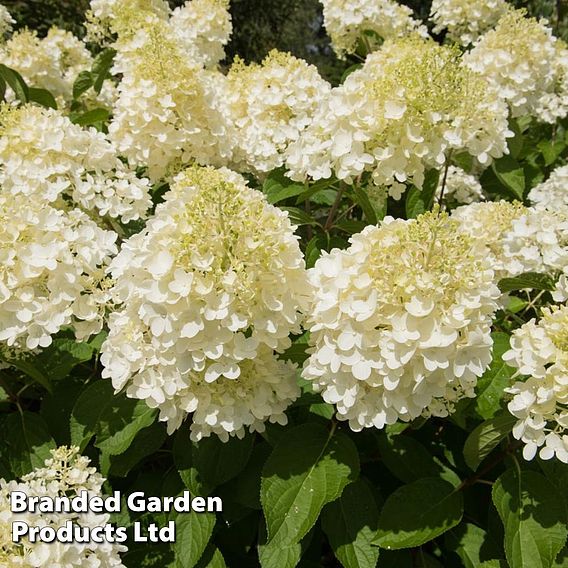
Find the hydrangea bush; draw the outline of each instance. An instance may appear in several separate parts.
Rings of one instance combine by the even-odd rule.
[[[0,11],[0,567],[310,568],[317,567],[560,568],[568,563],[568,50],[548,21],[529,17],[503,0],[434,0],[427,22],[398,1],[321,0],[325,29],[346,70],[338,84],[330,84],[313,64],[273,48],[260,63],[224,58],[233,27],[228,0],[190,0],[174,9],[164,0],[92,0],[85,16],[85,39],[53,27],[44,38],[28,28],[15,32],[8,6]],[[106,495],[144,491],[149,497],[220,496],[224,509],[217,513],[55,513],[19,516],[10,510],[9,492],[17,490],[36,496]],[[12,542],[11,526],[15,518],[56,530],[71,521],[85,530],[111,522],[133,532],[135,525],[176,523],[176,543],[64,543]]]

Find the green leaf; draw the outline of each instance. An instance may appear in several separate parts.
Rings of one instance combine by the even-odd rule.
[[[373,538],[378,527],[379,514],[373,493],[367,484],[362,479],[349,484],[338,499],[326,505],[322,513],[322,527],[327,536],[335,555],[345,568],[372,568],[376,566],[379,554],[379,549],[371,545]]]
[[[524,144],[523,137],[521,130],[516,120],[513,119],[509,121],[509,129],[514,133],[514,137],[507,139],[507,143],[510,154],[514,159],[519,159]]]
[[[305,186],[298,184],[292,184],[285,187],[281,187],[279,191],[274,191],[268,194],[267,197],[268,203],[275,204],[288,198],[299,195],[305,191]]]
[[[29,102],[29,89],[26,83],[20,74],[16,71],[0,63],[0,75],[7,85],[9,85],[14,92],[17,99],[24,103]]]
[[[132,442],[125,452],[118,455],[103,454],[101,457],[101,471],[102,475],[109,475],[124,477],[143,459],[157,451],[166,439],[167,435],[163,423],[156,422],[149,426],[139,431],[134,438]]]
[[[561,139],[555,140],[542,140],[538,142],[537,147],[540,151],[544,159],[545,165],[547,167],[553,164],[559,158],[566,147],[565,141]]]
[[[466,464],[475,472],[481,463],[493,450],[511,431],[517,419],[508,412],[503,411],[491,419],[487,420],[474,429],[467,438],[464,446],[463,453]]]
[[[283,545],[279,543],[270,542],[269,544],[258,544],[258,552],[260,564],[262,568],[295,568],[299,563],[302,553],[302,547],[301,543],[297,543],[289,545]]]
[[[445,544],[448,549],[454,551],[461,559],[464,568],[478,568],[482,562],[483,556],[487,557],[483,550],[487,547],[488,537],[487,532],[481,528],[471,523],[463,523],[446,533],[445,538]]]
[[[225,487],[227,492],[235,502],[252,509],[261,510],[260,495],[261,473],[265,463],[272,450],[271,446],[265,441],[255,445],[250,458],[244,470],[238,474],[238,476],[229,481]]]
[[[368,224],[374,225],[378,223],[378,218],[375,209],[372,204],[366,191],[358,186],[353,186],[354,196],[355,194],[355,200],[361,208]]]
[[[561,493],[540,474],[534,471],[512,468],[500,476],[494,484],[492,493],[493,501],[505,528],[505,550],[507,560],[511,568],[551,568],[558,554],[565,544],[568,533],[566,505]]]
[[[227,568],[225,561],[222,554],[219,549],[214,546],[210,543],[207,547],[196,568]]]
[[[100,53],[96,57],[92,67],[93,87],[96,93],[100,94],[104,82],[110,75],[110,70],[113,64],[116,51],[111,48],[106,48]]]
[[[197,565],[205,550],[212,535],[216,520],[215,514],[209,513],[202,513],[191,512],[191,513],[178,515],[176,519],[176,541],[173,546],[176,562],[176,567],[183,568],[192,568]]]
[[[51,434],[59,445],[70,445],[70,439],[69,419],[77,399],[85,387],[80,380],[63,380],[55,385],[53,392],[44,397],[41,402],[41,408],[40,412],[48,427]]]
[[[109,119],[110,115],[109,110],[102,108],[98,108],[86,112],[82,114],[73,116],[72,115],[71,119],[73,123],[82,126],[88,126],[95,125],[99,123],[105,123]]]
[[[80,364],[91,360],[95,352],[92,346],[85,342],[79,342],[70,339],[56,338],[49,347],[45,349],[38,355],[36,360],[50,381],[55,382],[62,380],[69,375],[73,368]]]
[[[492,163],[492,169],[501,183],[517,198],[522,201],[525,189],[525,174],[523,169],[519,163],[512,157],[506,155],[497,160]]]
[[[357,220],[344,220],[334,225],[334,227],[351,235],[355,234],[362,231],[367,225],[365,222]]]
[[[358,476],[359,462],[357,450],[352,441],[345,434],[329,432],[320,424],[307,423],[291,429],[278,443],[264,466],[261,485],[261,501],[267,524],[269,540],[282,545],[290,545],[298,542],[305,536],[316,521],[324,505],[338,498],[346,485]]]
[[[44,461],[51,457],[50,450],[57,446],[48,431],[44,420],[36,413],[26,411],[22,413],[14,412],[7,416],[0,424],[0,434],[3,440],[0,452],[3,458],[9,465],[15,477],[20,477],[37,468],[44,466]]]
[[[82,392],[74,406],[70,422],[71,441],[83,451],[91,439],[96,436],[95,444],[106,456],[117,455],[127,450],[137,433],[154,422],[157,413],[156,409],[149,408],[143,400],[137,400],[129,399],[123,394],[116,395],[110,380],[100,380],[91,384]]]
[[[73,99],[78,99],[79,97],[93,86],[93,77],[90,71],[81,71],[78,75],[74,82],[73,87]]]
[[[394,549],[417,547],[437,537],[458,524],[461,520],[463,513],[463,496],[449,483],[437,477],[435,478],[423,478],[412,483],[399,488],[389,496],[382,510],[379,522],[379,529],[374,543],[383,548]]]
[[[44,387],[48,392],[52,393],[52,387],[49,379],[38,365],[36,360],[30,358],[24,359],[9,359],[5,357],[0,357],[0,359],[17,369]]]
[[[30,102],[35,102],[43,107],[48,108],[57,109],[57,103],[55,99],[51,93],[45,89],[29,87],[28,92],[28,97]]]
[[[296,207],[282,207],[283,210],[288,211],[290,220],[293,225],[301,226],[302,225],[311,225],[313,226],[318,225],[317,221],[312,217],[305,211]]]
[[[185,484],[193,495],[208,496],[213,489],[237,476],[245,467],[251,455],[254,439],[253,435],[247,435],[242,440],[232,436],[226,444],[216,436],[205,438],[196,444],[190,441],[189,432],[185,429],[181,429],[176,436],[174,444],[174,459],[180,475]]]
[[[432,207],[436,190],[440,181],[440,170],[432,169],[426,172],[422,189],[412,186],[407,190],[405,206],[407,218],[415,218],[419,215],[429,211]]]
[[[506,333],[496,332],[491,335],[493,340],[492,361],[490,366],[479,380],[477,388],[477,396],[475,400],[475,407],[478,414],[486,420],[494,417],[501,407],[501,403],[504,393],[504,389],[509,385],[511,377],[514,373],[514,369],[507,365],[502,359],[503,354],[510,348],[510,341],[509,337]]]
[[[455,485],[460,483],[459,477],[449,468],[436,461],[429,451],[419,442],[410,436],[402,435],[389,436],[380,432],[377,437],[381,458],[385,465],[394,475],[405,483],[409,483],[425,477],[440,477]]]
[[[503,293],[526,289],[553,291],[555,288],[555,282],[549,275],[533,272],[528,272],[512,278],[503,278],[498,283],[499,288]]]

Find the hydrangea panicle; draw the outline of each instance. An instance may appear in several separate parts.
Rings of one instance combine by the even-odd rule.
[[[45,202],[55,204],[65,199],[87,211],[120,219],[127,222],[145,217],[151,203],[148,180],[138,178],[118,157],[114,148],[104,135],[93,128],[85,129],[73,123],[62,112],[29,104],[21,107],[0,106],[0,184],[2,191],[34,197]]]
[[[506,0],[433,0],[430,13],[430,19],[434,24],[433,32],[437,34],[447,30],[447,35],[451,40],[466,46],[475,43],[478,38],[496,25],[499,20],[510,8]]]
[[[519,374],[527,376],[524,381],[518,381],[510,388],[505,390],[514,396],[507,406],[509,410],[518,420],[513,429],[513,436],[524,443],[523,455],[526,460],[532,460],[538,452],[541,459],[547,460],[555,457],[563,463],[568,463],[568,305],[543,308],[542,317],[538,323],[533,319],[514,331],[511,340],[511,349],[503,355],[503,360],[517,369]]]
[[[549,210],[541,208],[526,207],[518,202],[499,201],[499,202],[474,203],[457,208],[452,213],[453,218],[459,221],[463,230],[486,246],[498,279],[517,276],[525,272],[547,273],[555,277],[568,267],[568,209]]]
[[[329,178],[333,174],[349,184],[364,171],[371,171],[374,184],[388,187],[390,196],[400,199],[407,182],[421,188],[426,168],[442,169],[450,152],[465,151],[485,166],[508,151],[506,139],[513,135],[508,129],[506,105],[490,91],[484,79],[462,66],[458,47],[444,47],[417,37],[394,41],[388,41],[376,52],[368,56],[363,67],[351,73],[342,85],[334,89],[321,106],[312,123],[289,149],[287,164],[291,177],[296,180]]]
[[[108,300],[105,269],[117,249],[115,243],[117,236],[114,232],[101,229],[84,213],[77,209],[67,211],[59,210],[36,198],[31,199],[20,193],[14,195],[2,189],[0,196],[0,341],[10,347],[33,349],[49,346],[53,337],[63,326],[75,324],[78,340],[101,330],[105,306]]]
[[[488,32],[482,37],[471,51],[464,56],[464,62],[468,67],[486,78],[497,96],[501,97],[510,105],[512,117],[528,115],[537,117],[541,121],[553,123],[558,119],[566,116],[568,112],[568,50],[562,42],[553,36],[552,31],[546,24],[548,22],[525,17],[525,12],[521,10],[509,10],[499,21],[495,29]]]
[[[87,491],[90,497],[98,496],[102,497],[102,485],[104,480],[94,467],[89,467],[90,459],[80,455],[78,447],[68,447],[62,446],[51,451],[51,458],[45,460],[45,465],[22,477],[21,482],[0,480],[0,565],[8,567],[37,568],[43,566],[73,568],[124,568],[119,554],[127,550],[127,546],[106,542],[99,544],[94,542],[48,543],[39,541],[33,542],[25,538],[19,543],[12,542],[12,522],[17,521],[27,522],[28,526],[50,527],[56,530],[64,526],[69,521],[82,527],[90,529],[103,526],[110,522],[110,515],[106,513],[59,513],[12,513],[10,502],[10,494],[14,491],[22,491],[29,497],[74,497],[80,495],[81,491]]]
[[[398,420],[409,421],[421,415],[447,416],[461,397],[473,397],[477,380],[491,362],[491,324],[500,293],[494,282],[494,274],[483,247],[459,229],[459,225],[445,214],[434,211],[408,221],[386,217],[380,226],[370,226],[351,238],[351,247],[344,251],[336,249],[324,254],[309,272],[316,296],[309,319],[311,354],[303,369],[303,377],[310,381],[326,402],[336,405],[339,419],[348,421],[354,431],[372,427],[381,428]]]
[[[329,95],[330,86],[319,74],[315,67],[289,54],[272,50],[260,65],[256,64],[245,65],[241,60],[237,59],[229,71],[226,92],[228,103],[230,120],[235,126],[235,154],[233,159],[240,171],[247,170],[264,173],[283,165],[288,145],[297,140],[300,134],[311,122],[322,101]]]
[[[321,0],[323,7],[324,25],[331,39],[333,49],[340,58],[355,52],[361,33],[372,32],[384,40],[402,37],[414,33],[418,33],[423,36],[427,37],[427,29],[412,17],[412,9],[393,0],[375,0],[371,2],[367,0]]]
[[[128,396],[145,400],[149,406],[159,408],[161,419],[167,421],[170,433],[176,429],[187,415],[193,413],[191,429],[194,440],[214,433],[224,439],[229,435],[243,435],[245,426],[258,430],[265,419],[284,421],[283,409],[298,395],[294,367],[274,359],[273,350],[281,352],[290,346],[289,333],[298,333],[310,292],[303,257],[287,213],[268,204],[263,194],[246,186],[242,177],[230,171],[194,166],[180,173],[145,230],[126,241],[110,268],[115,282],[114,295],[120,308],[109,317],[109,335],[102,348],[103,377],[111,378],[116,390],[125,388]]]

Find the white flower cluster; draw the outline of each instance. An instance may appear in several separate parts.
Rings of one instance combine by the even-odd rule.
[[[133,23],[128,24],[128,13],[142,15],[150,22],[153,17],[166,21],[170,14],[170,8],[167,0],[90,0],[90,8],[86,14],[86,21],[87,39],[95,43],[105,44],[116,39],[116,35],[120,33],[127,33],[130,28],[131,32]]]
[[[281,166],[284,161],[288,145],[298,139],[300,134],[311,122],[315,113],[329,94],[331,87],[319,74],[315,67],[289,54],[272,50],[260,65],[254,64],[246,65],[240,60],[234,63],[229,72],[227,81],[225,99],[228,105],[228,115],[234,127],[235,154],[233,160],[240,172],[250,170],[260,173],[267,172]]]
[[[457,208],[452,213],[453,218],[460,222],[462,230],[486,245],[496,274],[497,279],[516,276],[526,272],[548,273],[554,276],[568,267],[568,209],[550,210],[539,208],[526,207],[519,203],[495,202],[475,203]]]
[[[406,187],[406,181],[422,188],[425,169],[442,167],[451,151],[466,151],[484,165],[507,152],[506,138],[513,135],[508,129],[506,105],[490,91],[484,79],[462,66],[459,48],[446,47],[415,37],[383,44],[380,50],[368,56],[364,66],[349,75],[343,85],[333,90],[316,115],[313,122],[289,148],[287,164],[292,179],[303,180],[308,176],[314,179],[329,178],[332,173],[349,184],[364,171],[371,171],[374,184],[388,187],[390,195],[399,200]]]
[[[533,18],[526,18],[523,11],[511,10],[501,18],[495,29],[486,33],[469,53],[464,56],[464,64],[487,79],[497,95],[508,102],[513,117],[528,115],[534,116],[543,121],[552,123],[568,114],[568,48],[553,36],[550,28]]]
[[[451,205],[464,204],[468,204],[485,200],[482,187],[478,179],[473,175],[467,173],[461,168],[454,166],[450,166],[447,172],[446,183],[444,188],[443,197],[444,203]],[[438,200],[442,193],[443,177],[442,173],[435,195]]]
[[[367,0],[320,0],[323,6],[324,24],[332,43],[333,48],[339,57],[352,53],[356,50],[359,39],[367,32],[371,32],[383,39],[398,38],[414,33],[419,33],[426,38],[428,30],[412,17],[412,9],[400,4],[394,0],[375,0],[371,3]]]
[[[351,247],[344,251],[336,249],[324,254],[309,272],[316,298],[309,317],[311,355],[303,370],[303,377],[311,382],[327,403],[336,404],[339,419],[348,421],[354,432],[369,427],[381,428],[398,420],[409,421],[421,415],[447,416],[458,399],[473,396],[477,380],[491,362],[491,324],[500,293],[494,282],[494,274],[483,246],[459,230],[459,225],[445,214],[435,211],[408,221],[386,217],[381,226],[370,226],[351,238]]]
[[[201,62],[192,61],[169,20],[139,6],[142,0],[129,0],[121,4],[112,25],[118,36],[113,45],[118,51],[113,72],[123,74],[118,89],[119,95],[114,108],[114,115],[109,127],[109,136],[121,153],[135,166],[145,166],[152,180],[171,177],[185,165],[196,161],[201,164],[225,165],[231,155],[232,141],[226,119],[221,109],[222,98],[215,72],[203,70]]]
[[[63,199],[71,199],[74,205],[94,213],[119,218],[124,222],[143,218],[151,205],[148,180],[138,178],[133,171],[129,170],[118,157],[113,147],[102,133],[76,125],[60,112],[31,105],[16,108],[7,106],[0,107],[0,186],[4,193],[20,194],[32,199],[55,204]]]
[[[555,457],[562,462],[568,463],[568,306],[564,305],[551,308],[544,308],[542,318],[538,323],[533,319],[514,332],[511,341],[511,349],[503,355],[503,360],[518,369],[519,374],[529,376],[523,381],[519,381],[506,391],[514,395],[508,406],[509,410],[518,420],[513,429],[513,436],[524,443],[523,455],[526,460],[532,460],[538,451],[540,458],[547,460]]]
[[[495,26],[499,20],[509,9],[509,5],[506,0],[433,0],[430,13],[430,20],[434,23],[433,33],[439,33],[447,29],[447,37],[453,41],[465,46],[475,43],[480,36]]]
[[[105,271],[112,255],[116,254],[116,233],[99,228],[87,215],[77,209],[66,211],[56,209],[36,196],[30,198],[22,193],[14,194],[2,189],[0,198],[0,341],[12,346],[30,349],[49,346],[53,336],[65,325],[74,324],[78,340],[101,330],[104,306],[108,298]]]
[[[216,66],[225,56],[224,48],[228,42],[232,32],[232,24],[229,9],[229,0],[191,0],[173,11],[169,22],[180,42],[191,60],[201,63],[206,67]]]
[[[110,333],[102,348],[103,377],[112,379],[115,390],[125,389],[128,396],[145,400],[150,407],[159,407],[161,420],[167,421],[169,433],[178,428],[187,415],[193,413],[191,429],[194,441],[214,433],[224,440],[230,435],[243,436],[245,429],[260,430],[265,420],[285,422],[284,410],[299,394],[293,365],[276,360],[272,350],[281,352],[290,345],[289,333],[299,333],[303,311],[310,295],[303,257],[286,212],[268,204],[262,193],[247,187],[239,175],[229,171],[194,166],[180,173],[145,230],[126,241],[111,266],[117,304],[123,304],[109,318]]]
[[[124,568],[119,553],[128,550],[124,545],[106,543],[98,544],[90,542],[55,543],[32,542],[26,539],[19,543],[12,542],[12,522],[17,521],[26,522],[29,526],[50,527],[56,530],[70,521],[82,527],[91,529],[99,526],[103,526],[109,522],[109,514],[81,513],[11,513],[10,495],[11,491],[22,491],[29,497],[74,497],[79,495],[81,491],[87,491],[89,497],[102,496],[102,485],[104,480],[94,467],[89,467],[90,460],[86,457],[79,455],[79,448],[63,446],[51,451],[52,458],[45,460],[45,467],[36,469],[23,477],[21,481],[6,481],[0,478],[0,566],[8,568],[71,567],[88,568]]]
[[[568,208],[568,166],[561,166],[554,170],[546,181],[538,185],[531,190],[528,195],[528,199],[534,206],[547,208],[553,210]]]
[[[54,95],[60,107],[64,107],[70,103],[73,98],[73,85],[81,71],[89,70],[93,64],[93,60],[84,43],[68,31],[53,27],[48,32],[45,38],[38,37],[36,32],[25,29],[17,32],[4,44],[0,46],[0,58],[4,64],[20,73],[29,86],[46,89]],[[100,95],[95,98],[98,105],[111,106],[114,95],[114,88],[106,82]]]
[[[12,25],[16,23],[14,19],[11,16],[8,10],[4,5],[0,4],[0,44],[5,36],[10,33],[12,29]]]

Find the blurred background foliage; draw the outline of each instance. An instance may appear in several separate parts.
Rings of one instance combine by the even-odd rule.
[[[316,65],[324,77],[333,82],[338,83],[346,63],[338,61],[333,52],[323,24],[322,8],[318,0],[231,0],[231,10],[234,27],[233,35],[227,50],[227,63],[237,54],[247,61],[259,61],[274,47],[284,51],[288,51]],[[37,30],[39,35],[44,35],[51,26],[55,25],[71,31],[80,36],[84,35],[83,19],[90,0],[0,0],[10,11],[17,22],[17,27],[27,27]],[[553,26],[557,35],[568,42],[568,0],[510,0],[517,7],[526,9],[530,15],[547,18]],[[411,7],[419,18],[426,19],[430,9],[431,0],[404,0],[403,3]],[[182,5],[185,0],[169,0],[172,7]]]

